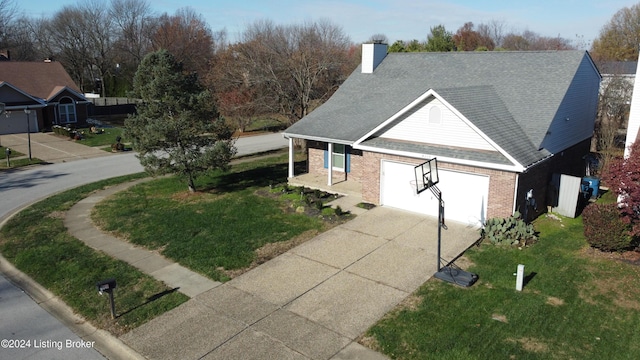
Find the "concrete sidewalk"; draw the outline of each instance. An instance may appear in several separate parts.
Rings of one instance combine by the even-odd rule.
[[[177,271],[165,264],[166,273],[174,275],[173,281],[161,277],[153,265],[147,272],[179,289],[194,288],[189,293],[191,300],[123,336],[119,339],[148,359],[383,359],[387,357],[357,344],[357,338],[433,275],[437,268],[437,219],[380,206],[368,211],[354,207],[360,199],[347,196],[338,199],[341,208],[360,213],[354,220],[330,230],[274,259],[224,284],[204,281],[200,284],[185,285],[189,276]],[[105,245],[93,228],[76,224],[89,222],[88,215],[94,203],[120,188],[98,193],[75,206],[66,216],[70,231],[80,238],[86,235],[95,248],[108,252],[114,249],[117,257],[124,258],[141,269],[158,260],[149,255],[144,256],[130,245]],[[442,254],[444,259],[453,259],[478,239],[478,230],[450,222],[447,230],[443,231]]]

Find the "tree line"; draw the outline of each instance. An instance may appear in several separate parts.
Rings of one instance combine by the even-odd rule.
[[[267,20],[260,20],[248,25],[236,41],[229,41],[225,29],[213,31],[202,16],[189,7],[179,9],[173,14],[156,14],[147,0],[111,0],[107,3],[100,0],[90,0],[63,7],[50,17],[32,18],[20,14],[16,0],[0,0],[0,48],[10,51],[11,60],[40,61],[47,58],[60,62],[83,92],[91,92],[106,96],[127,96],[133,88],[133,77],[145,55],[162,50],[169,51],[183,66],[184,71],[193,73],[213,95],[219,112],[230,119],[242,130],[256,117],[274,114],[288,124],[295,122],[330,97],[360,62],[360,45],[352,42],[339,25],[327,20],[311,21],[295,24],[276,24]],[[442,25],[432,27],[424,40],[397,40],[392,43],[383,34],[373,35],[370,40],[379,40],[390,44],[390,52],[417,51],[435,51],[562,50],[575,48],[572,41],[564,38],[542,36],[532,31],[507,31],[508,25],[503,21],[492,20],[478,25],[468,22],[452,33]],[[598,54],[605,54],[602,44],[609,44],[610,34],[623,31],[613,25],[607,25],[594,45]],[[617,15],[611,22],[630,22],[626,10],[623,15]],[[638,20],[640,10],[635,6],[632,14]],[[634,53],[629,48],[618,53]]]

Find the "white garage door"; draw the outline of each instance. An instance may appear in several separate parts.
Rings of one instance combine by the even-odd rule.
[[[445,221],[450,220],[478,226],[485,220],[489,183],[489,177],[481,175],[439,169],[439,182],[436,186],[442,191],[442,197],[445,203]],[[434,216],[438,216],[438,204],[437,199],[429,189],[416,196],[415,186],[410,185],[410,181],[415,179],[414,170],[414,165],[389,161],[383,161],[381,179],[381,201],[383,205]]]

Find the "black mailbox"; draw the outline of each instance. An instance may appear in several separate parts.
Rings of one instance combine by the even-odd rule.
[[[5,151],[7,156],[11,155],[11,149],[7,147]]]
[[[110,292],[114,289],[116,288],[116,281],[114,278],[110,278],[99,282],[97,283],[97,287],[99,292],[105,292],[109,293]]]

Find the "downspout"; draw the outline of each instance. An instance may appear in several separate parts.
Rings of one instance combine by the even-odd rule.
[[[516,210],[517,201],[517,197],[519,184],[519,178],[520,174],[518,173],[516,173],[515,186],[514,190],[513,201],[512,214],[514,214]]]
[[[295,174],[294,173],[294,163],[295,165],[294,158],[294,147],[293,138],[290,137],[288,140],[289,150],[288,172],[288,176],[289,178],[293,178]]]

